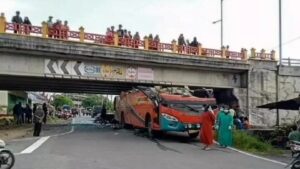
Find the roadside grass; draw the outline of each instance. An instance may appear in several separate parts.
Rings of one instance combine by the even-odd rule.
[[[283,151],[279,149],[273,147],[270,143],[266,142],[263,141],[256,137],[251,135],[244,131],[234,131],[233,137],[234,141],[234,147],[241,150],[256,154],[263,155],[282,155],[283,153]]]
[[[50,116],[49,115],[47,124],[67,124],[71,122],[71,120],[67,120],[60,118],[59,118],[55,116],[54,117]]]

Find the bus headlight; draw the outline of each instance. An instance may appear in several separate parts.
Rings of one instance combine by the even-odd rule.
[[[192,124],[188,124],[188,128],[192,128]]]
[[[176,121],[177,123],[178,119],[177,118],[168,114],[162,113],[161,115],[168,120],[172,121]]]
[[[200,128],[202,126],[199,124],[197,124],[197,128]]]

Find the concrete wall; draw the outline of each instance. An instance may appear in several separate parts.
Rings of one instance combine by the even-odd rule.
[[[277,62],[265,62],[254,60],[250,60],[251,68],[249,74],[249,111],[250,119],[253,125],[266,126],[272,126],[276,124],[276,110],[261,109],[255,108],[257,106],[277,101],[276,100],[276,80]],[[279,91],[278,95],[279,97],[279,101],[294,98],[298,96],[300,92],[300,76],[299,67],[280,67],[279,76]],[[280,110],[280,123],[290,123],[299,118],[299,111],[290,111]]]

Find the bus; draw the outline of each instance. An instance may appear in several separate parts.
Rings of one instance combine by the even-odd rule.
[[[201,125],[201,115],[204,111],[207,105],[215,106],[216,102],[215,98],[201,98],[193,96],[189,90],[185,88],[174,88],[142,87],[138,87],[129,91],[120,93],[120,96],[116,98],[115,103],[116,114],[115,117],[122,127],[126,127],[131,126],[135,128],[146,129],[148,137],[153,137],[155,133],[172,131],[179,132],[186,132],[192,139],[198,136]]]

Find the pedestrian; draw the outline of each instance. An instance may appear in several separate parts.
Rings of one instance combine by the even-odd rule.
[[[184,34],[180,34],[179,38],[178,39],[178,53],[182,53],[186,50],[185,49],[186,44],[185,39],[183,35]]]
[[[133,38],[131,32],[132,31],[128,31],[128,38],[132,39]]]
[[[159,35],[156,35],[154,38],[154,42],[153,40],[154,43],[155,48],[154,46],[155,51],[156,50],[160,50],[159,49],[160,38]]]
[[[68,34],[69,30],[68,21],[64,21],[64,25],[62,25],[62,39],[63,39],[67,40],[68,38]]]
[[[151,34],[150,33],[148,37],[148,41],[149,47],[148,48],[152,50],[154,49],[153,45],[154,47],[153,42],[153,35]]]
[[[13,111],[14,118],[16,122],[16,124],[21,124],[21,120],[22,110],[22,106],[20,101],[19,103],[14,106]]]
[[[61,34],[62,30],[61,32],[62,28],[62,25],[61,20],[57,19],[55,23],[53,25],[53,34],[54,38],[61,38],[62,36],[62,32]]]
[[[110,28],[112,33],[113,33],[114,36],[115,31],[115,27],[114,26],[110,26],[112,27]]]
[[[114,36],[112,31],[111,28],[108,27],[106,33],[105,40],[105,44],[107,44],[112,45],[113,43],[113,36]]]
[[[117,32],[119,39],[118,45],[121,46],[121,40],[120,39],[124,37],[124,29],[123,31],[122,26],[123,25],[119,24],[119,28],[118,28]]]
[[[36,111],[34,113],[34,131],[33,136],[37,136],[36,137],[40,136],[41,129],[42,127],[42,123],[45,116],[45,114],[43,108],[41,106],[37,106]]]
[[[26,107],[21,106],[22,113],[21,114],[21,119],[23,125],[26,121]]]
[[[291,128],[291,130],[289,134],[288,133],[288,137],[289,141],[296,141],[300,142],[300,133],[298,128],[297,125],[293,125]]]
[[[33,112],[30,106],[28,105],[30,104],[26,104],[25,112],[26,122],[30,124],[31,122],[32,124],[32,112]]]
[[[213,144],[213,140],[214,136],[213,128],[215,121],[215,114],[210,105],[205,108],[205,112],[201,115],[202,122],[202,126],[200,130],[200,142],[205,145],[203,148],[203,150],[209,150],[211,145]]]
[[[28,17],[26,16],[24,19],[24,23],[23,21],[24,27],[24,33],[27,35],[29,35],[31,31],[32,27],[32,25]]]
[[[198,47],[199,43],[197,40],[197,37],[194,37],[193,40],[189,45],[193,47]]]
[[[100,116],[103,121],[106,121],[106,116],[107,112],[105,104],[102,106],[101,115]]]
[[[232,146],[233,138],[233,131],[232,133],[233,127],[233,117],[230,113],[228,109],[228,106],[226,106],[222,112],[221,110],[218,114],[216,125],[216,129],[218,130],[218,140],[221,147],[225,148],[228,146]]]
[[[46,103],[43,103],[42,110],[43,108],[44,114],[43,121],[45,125],[47,123],[47,119],[48,111]]]
[[[134,48],[139,48],[140,41],[140,37],[139,32],[136,32],[134,36],[133,37],[134,42],[133,45],[134,43]]]
[[[14,33],[21,33],[21,29],[19,28],[21,28],[21,24],[23,24],[23,21],[21,15],[20,17],[20,12],[18,11],[16,11],[16,15],[14,17],[13,15],[12,22],[14,26]]]
[[[123,44],[124,42],[125,46],[129,47],[130,45],[130,41],[132,40],[129,39],[129,35],[126,29],[124,29]]]
[[[54,33],[53,24],[54,26],[52,19],[54,18],[51,16],[50,15],[47,22],[48,32],[48,37],[51,38],[52,38]]]

